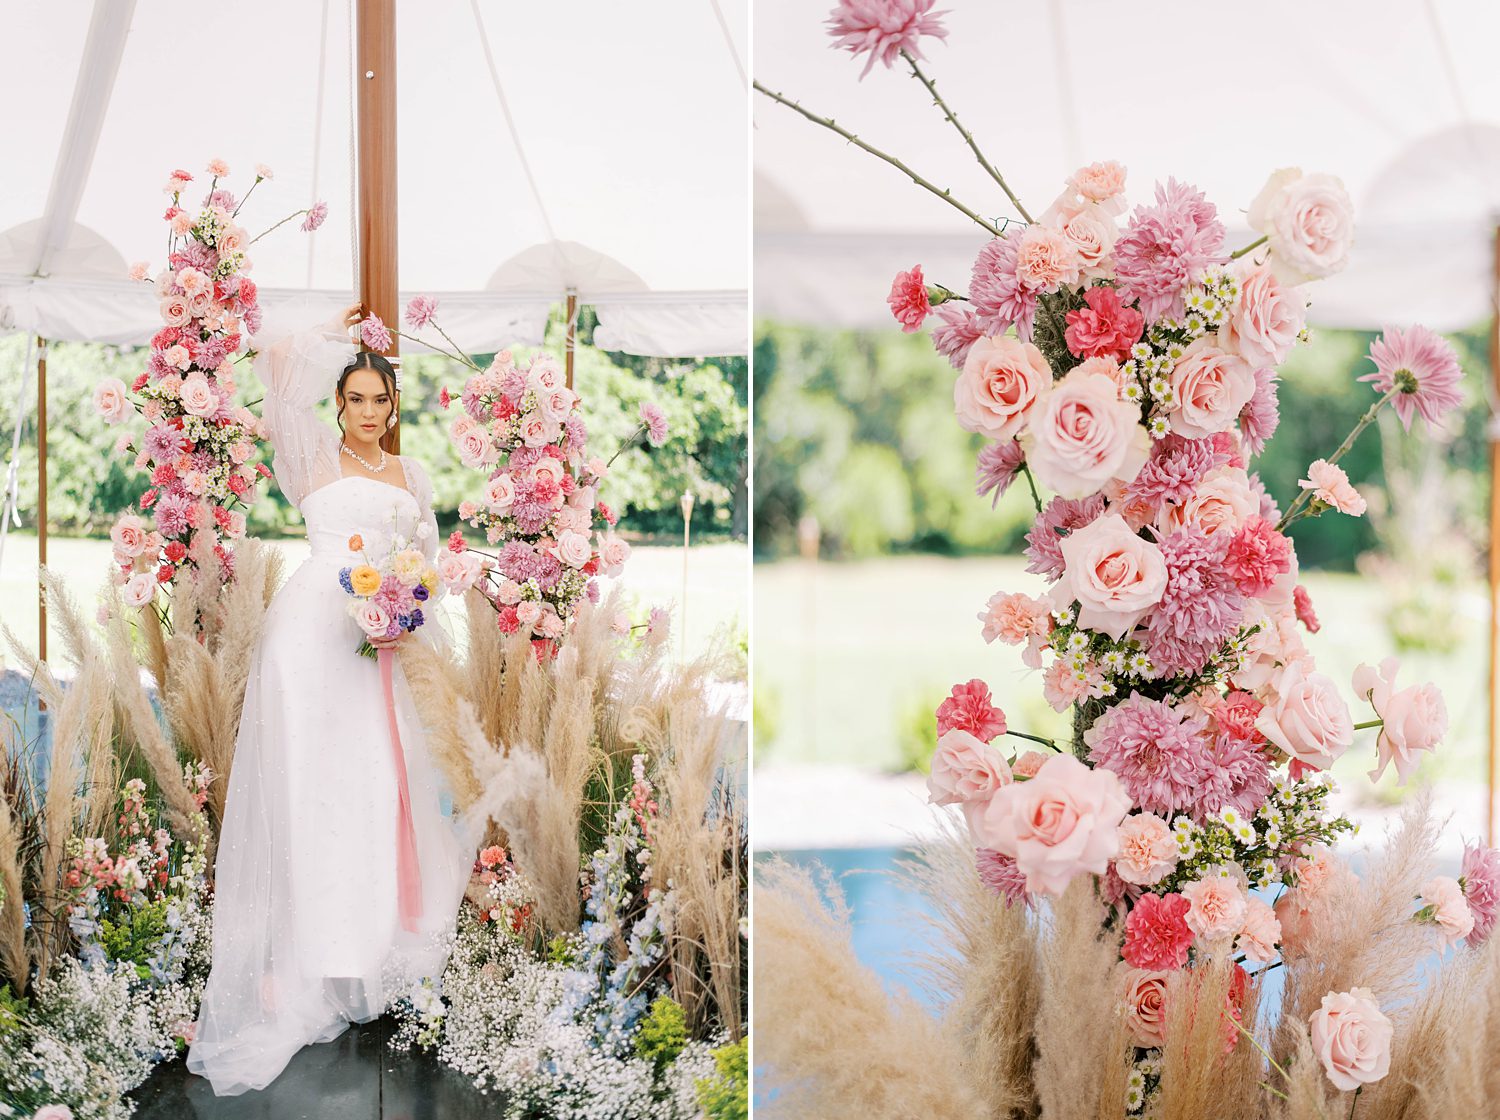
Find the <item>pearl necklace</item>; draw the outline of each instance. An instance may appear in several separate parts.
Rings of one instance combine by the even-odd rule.
[[[381,453],[379,466],[372,465],[356,452],[349,445],[341,443],[341,449],[372,473],[381,473],[387,468],[387,455],[384,448],[380,449]]]

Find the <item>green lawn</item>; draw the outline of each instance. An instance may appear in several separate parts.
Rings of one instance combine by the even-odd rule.
[[[1023,668],[1017,648],[983,643],[977,617],[990,595],[999,590],[1041,592],[1044,583],[1015,557],[954,559],[925,556],[847,563],[787,561],[755,566],[753,654],[757,713],[757,761],[842,763],[887,769],[901,766],[899,726],[926,718],[952,685],[978,676],[987,682],[1014,729],[1061,733],[1065,723],[1041,699],[1040,675]],[[1487,702],[1487,595],[1481,585],[1464,596],[1463,645],[1452,656],[1412,655],[1403,659],[1401,684],[1433,680],[1443,689],[1452,721],[1449,739],[1421,772],[1424,779],[1440,782],[1482,782],[1485,777]],[[1377,662],[1394,647],[1380,619],[1381,584],[1355,576],[1311,572],[1303,577],[1324,627],[1306,639],[1320,666],[1347,691],[1352,671],[1361,660]],[[1374,732],[1365,731],[1335,770],[1343,782],[1362,785],[1374,755]],[[1394,791],[1394,770],[1379,783],[1382,797]],[[1371,715],[1355,706],[1356,722]]]
[[[715,630],[725,625],[744,631],[749,615],[749,551],[744,543],[732,542],[695,545],[688,556],[686,638],[689,653],[700,650]],[[39,542],[33,533],[10,533],[0,563],[0,618],[35,648],[38,630],[36,579]],[[683,551],[680,547],[635,546],[621,582],[644,605],[678,604],[680,614],[684,582]],[[52,537],[48,540],[49,566],[61,572],[71,591],[91,615],[97,591],[106,578],[111,555],[108,539]],[[282,540],[271,542],[285,553],[289,571],[308,555],[305,540]],[[14,664],[0,641],[0,667]],[[60,650],[53,627],[48,653]],[[680,648],[674,633],[673,649]]]

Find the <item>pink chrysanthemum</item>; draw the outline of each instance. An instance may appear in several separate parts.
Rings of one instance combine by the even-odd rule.
[[[1128,795],[1137,807],[1166,816],[1195,805],[1198,788],[1207,780],[1212,763],[1206,739],[1206,723],[1202,718],[1185,716],[1167,704],[1133,693],[1127,700],[1106,712],[1084,735],[1093,765],[1111,770],[1120,777]]]
[[[837,48],[849,51],[854,56],[869,55],[860,79],[868,73],[878,60],[889,69],[904,50],[917,59],[924,58],[918,46],[919,37],[926,35],[945,40],[947,32],[940,21],[945,12],[931,12],[934,0],[840,0],[825,22]]]
[[[1015,226],[1000,237],[987,243],[980,251],[972,268],[969,295],[976,323],[985,335],[1000,336],[1013,324],[1021,341],[1030,341],[1040,290],[1027,285],[1017,274],[1018,248],[1026,227]]]
[[[1198,671],[1234,632],[1242,619],[1243,598],[1224,562],[1230,539],[1226,534],[1210,535],[1193,526],[1186,526],[1163,539],[1159,546],[1167,568],[1167,584],[1161,600],[1150,617],[1147,632],[1147,652],[1154,666],[1169,674]]]
[[[1176,893],[1157,895],[1148,893],[1141,896],[1126,919],[1122,958],[1133,968],[1171,970],[1180,968],[1186,963],[1188,950],[1195,936],[1185,921],[1190,905],[1187,899]]]
[[[992,508],[997,505],[999,497],[1005,493],[1016,479],[1025,461],[1023,449],[1017,440],[1011,439],[1006,441],[989,443],[979,452],[976,475],[977,480],[976,495],[982,497],[993,491]]]
[[[372,314],[360,322],[360,338],[365,348],[378,352],[384,352],[391,347],[392,339],[389,330],[378,316]]]
[[[980,880],[984,885],[999,894],[1010,907],[1020,903],[1028,907],[1032,906],[1032,898],[1026,888],[1026,879],[1024,873],[1020,871],[1014,858],[993,850],[981,848],[976,850],[976,866]]]
[[[1155,507],[1164,504],[1180,504],[1192,497],[1202,479],[1211,471],[1227,462],[1227,456],[1220,451],[1213,440],[1189,440],[1174,433],[1154,443],[1149,460],[1124,490],[1123,499],[1126,503],[1143,502]]]
[[[660,447],[665,443],[668,437],[668,424],[665,414],[660,406],[647,400],[640,405],[640,418],[647,430],[647,438],[652,446]]]
[[[1297,618],[1310,633],[1317,633],[1321,627],[1309,594],[1303,585],[1298,585],[1294,588],[1293,595],[1294,610]]]
[[[1469,845],[1465,850],[1461,867],[1461,880],[1465,899],[1474,918],[1474,925],[1466,941],[1471,947],[1478,946],[1486,940],[1493,929],[1500,910],[1500,852],[1493,848]]]
[[[1279,426],[1279,405],[1276,370],[1268,368],[1257,368],[1255,372],[1256,388],[1252,397],[1242,410],[1239,419],[1240,430],[1246,451],[1252,457],[1260,454]]]
[[[1254,741],[1222,732],[1212,737],[1209,745],[1210,765],[1204,782],[1198,787],[1196,803],[1190,809],[1195,819],[1204,820],[1231,805],[1245,817],[1252,817],[1270,793],[1270,768],[1268,760]]]
[[[967,684],[955,685],[949,697],[936,708],[937,733],[939,737],[954,729],[964,730],[986,743],[1004,734],[1008,730],[1004,713],[991,702],[991,694],[987,685],[980,679],[972,679]]]
[[[887,301],[894,316],[904,333],[913,333],[919,330],[932,308],[920,263],[907,272],[900,272],[895,277]]]
[[[1243,595],[1247,597],[1260,597],[1270,590],[1278,576],[1289,572],[1291,564],[1291,542],[1269,522],[1259,517],[1251,517],[1230,542],[1224,558],[1225,570]]]
[[[945,303],[934,309],[933,314],[940,324],[931,329],[931,338],[935,349],[946,358],[955,369],[962,369],[972,346],[983,333],[971,308],[959,303]]]
[[[166,538],[179,537],[188,527],[191,501],[186,495],[179,493],[165,493],[157,503],[154,510],[154,521],[156,529]]]
[[[1083,499],[1053,498],[1037,517],[1027,536],[1028,546],[1025,551],[1028,558],[1027,571],[1055,580],[1062,575],[1065,567],[1061,552],[1061,542],[1071,531],[1090,524],[1103,514],[1106,502],[1102,494],[1095,494]]]
[[[167,424],[158,424],[148,429],[142,441],[142,452],[155,463],[174,459],[186,449],[188,444],[187,438],[182,431]]]
[[[420,330],[427,326],[432,320],[437,310],[437,299],[424,295],[417,295],[410,300],[405,311],[406,322],[414,329]]]
[[[1463,398],[1457,387],[1463,374],[1456,353],[1447,341],[1426,327],[1417,324],[1405,330],[1389,329],[1371,345],[1369,356],[1377,370],[1358,379],[1370,383],[1382,394],[1399,389],[1392,403],[1405,429],[1409,431],[1414,413],[1420,413],[1429,426],[1435,426],[1444,414],[1460,405]]]
[[[1198,191],[1171,178],[1165,185],[1157,184],[1155,206],[1137,208],[1129,226],[1114,247],[1117,280],[1122,296],[1128,301],[1137,301],[1148,321],[1183,318],[1185,289],[1201,280],[1209,267],[1227,261],[1222,249],[1225,231],[1213,205]]]
[[[317,230],[323,223],[327,217],[328,209],[326,202],[319,201],[309,210],[300,227],[302,231],[309,232]]]

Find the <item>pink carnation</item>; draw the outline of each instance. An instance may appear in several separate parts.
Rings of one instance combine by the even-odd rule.
[[[1115,244],[1116,275],[1123,299],[1137,302],[1149,322],[1164,318],[1179,319],[1183,316],[1185,291],[1190,285],[1200,283],[1209,267],[1227,261],[1222,249],[1225,232],[1214,207],[1200,192],[1171,178],[1166,185],[1157,184],[1155,206],[1137,208],[1128,228]]]
[[[966,731],[986,743],[1004,734],[1007,728],[1004,713],[992,704],[990,690],[982,680],[974,679],[965,684],[954,686],[950,696],[939,705],[936,712],[937,732],[940,737],[955,728]]]
[[[923,35],[945,40],[947,33],[939,18],[946,12],[931,12],[934,0],[840,0],[826,22],[837,49],[846,50],[856,57],[867,53],[868,59],[860,75],[861,80],[878,60],[889,69],[904,51],[919,59],[923,58],[917,42]]]
[[[1243,926],[1247,908],[1245,891],[1236,880],[1211,873],[1183,887],[1181,894],[1190,903],[1185,923],[1206,943],[1237,934]]]
[[[300,227],[302,231],[309,232],[317,230],[323,223],[327,217],[328,209],[326,202],[319,201],[310,209]]]
[[[668,423],[664,412],[661,407],[653,402],[647,401],[640,405],[640,419],[647,429],[647,440],[653,446],[660,447],[665,443],[668,437]]]
[[[1366,510],[1367,502],[1352,485],[1343,469],[1320,458],[1308,468],[1309,479],[1299,480],[1299,486],[1305,490],[1312,490],[1316,499],[1341,512],[1353,516],[1361,516]]]
[[[425,327],[432,321],[437,309],[437,300],[431,296],[419,295],[414,297],[409,301],[405,313],[407,323],[414,329],[421,329]]]
[[[1027,535],[1028,546],[1025,551],[1029,561],[1026,570],[1054,580],[1063,574],[1064,564],[1060,545],[1072,531],[1090,524],[1104,513],[1106,501],[1101,493],[1080,499],[1055,497],[1043,508]]]
[[[1106,356],[1124,360],[1128,357],[1130,349],[1143,335],[1145,319],[1139,311],[1123,303],[1117,289],[1107,285],[1097,285],[1085,291],[1086,308],[1067,312],[1065,338],[1069,351],[1080,358]]]
[[[911,271],[898,273],[893,282],[887,301],[896,320],[901,324],[904,333],[913,333],[918,330],[932,309],[920,264],[913,266]]]
[[[1143,894],[1126,919],[1122,957],[1131,967],[1154,970],[1169,970],[1181,968],[1185,963],[1194,935],[1186,920],[1190,905],[1187,899],[1175,892],[1164,895]]]
[[[1083,736],[1093,765],[1117,774],[1135,806],[1167,817],[1195,805],[1200,787],[1209,779],[1212,762],[1208,750],[1205,720],[1180,713],[1168,704],[1133,693],[1125,701],[1105,712]]]
[[[1486,940],[1494,927],[1500,908],[1500,850],[1477,846],[1466,846],[1462,862],[1460,882],[1474,920],[1474,925],[1467,938],[1469,946],[1477,946]]]
[[[1033,904],[1032,896],[1027,889],[1025,876],[1019,869],[1014,858],[990,849],[980,848],[976,850],[976,867],[981,882],[1003,898],[1010,907],[1020,902],[1030,908]]]
[[[1051,627],[1049,613],[1053,605],[1047,596],[1034,597],[1021,593],[998,592],[989,599],[985,610],[977,616],[983,624],[982,635],[987,644],[998,639],[1009,645],[1024,645],[1028,647],[1024,658],[1028,667],[1039,668],[1041,663],[1041,649],[1045,646]]]
[[[969,296],[977,324],[985,336],[1000,337],[1013,325],[1021,341],[1030,341],[1040,290],[1025,283],[1018,274],[1018,254],[1024,227],[1016,226],[981,249],[972,268]]]
[[[1462,404],[1462,396],[1458,388],[1463,373],[1456,354],[1447,341],[1424,326],[1416,325],[1406,330],[1389,329],[1371,345],[1369,355],[1377,370],[1360,378],[1382,393],[1399,390],[1392,403],[1405,428],[1409,431],[1413,415],[1419,412],[1430,427],[1436,425],[1443,415]]]
[[[1318,633],[1321,627],[1309,594],[1304,586],[1298,584],[1293,591],[1293,602],[1296,617],[1310,633]]]
[[[1225,570],[1243,596],[1255,598],[1263,597],[1271,590],[1278,577],[1291,571],[1292,543],[1268,521],[1257,516],[1248,519],[1229,544],[1224,557]]]
[[[1230,540],[1228,534],[1209,534],[1189,525],[1164,538],[1159,545],[1167,570],[1166,588],[1148,623],[1147,652],[1157,669],[1170,674],[1199,671],[1236,631],[1243,616],[1241,594],[1224,563]]]
[[[979,452],[976,474],[976,494],[981,497],[993,491],[992,508],[997,505],[999,497],[1003,495],[1014,482],[1025,462],[1024,450],[1015,438],[989,443]]]
[[[940,324],[932,328],[931,337],[935,349],[946,358],[955,369],[963,369],[971,346],[984,334],[978,323],[975,313],[967,306],[957,303],[944,303],[933,309],[933,314]]]

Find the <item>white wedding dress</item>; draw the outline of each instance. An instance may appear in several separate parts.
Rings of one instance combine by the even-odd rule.
[[[305,519],[311,554],[274,595],[254,654],[231,772],[215,877],[212,966],[186,1065],[223,1096],[266,1087],[304,1044],[332,1040],[352,1022],[368,1022],[425,976],[439,976],[478,838],[440,810],[445,784],[430,759],[411,691],[397,662],[393,680],[401,745],[404,749],[421,892],[421,915],[414,933],[402,928],[397,911],[398,792],[387,712],[377,661],[356,654],[361,635],[348,613],[338,571],[357,562],[347,543],[358,532],[370,557],[385,556],[393,531],[413,540],[431,560],[438,546],[430,480],[418,460],[400,456],[408,486],[343,473],[338,434],[315,414],[355,348],[336,319],[287,336],[264,349],[255,364],[267,391],[263,409],[274,447],[274,478]],[[426,623],[402,640],[448,643],[438,592]]]

